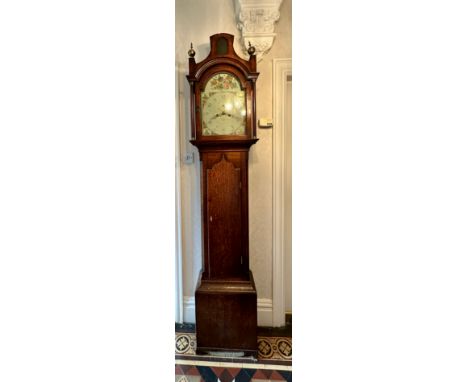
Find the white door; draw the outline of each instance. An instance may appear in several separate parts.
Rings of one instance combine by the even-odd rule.
[[[292,312],[292,251],[291,240],[292,232],[291,213],[292,201],[291,197],[292,179],[291,141],[292,135],[292,64],[291,59],[273,59],[273,113],[274,117],[273,136],[273,326],[283,326],[285,322],[285,312]]]

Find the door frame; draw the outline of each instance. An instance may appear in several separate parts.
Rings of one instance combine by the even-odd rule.
[[[176,63],[175,84],[176,91],[175,92],[175,211],[176,215],[175,220],[175,234],[176,238],[175,253],[175,321],[178,323],[184,323],[184,309],[183,286],[183,273],[182,228],[182,216],[181,212],[182,208],[181,195],[181,175],[180,171],[181,163],[181,148],[180,150],[181,141],[180,137],[181,121],[180,117],[182,103],[180,86],[183,69]]]
[[[285,256],[284,233],[285,199],[285,184],[284,180],[286,171],[285,166],[285,158],[284,137],[286,132],[285,111],[286,86],[288,80],[288,76],[292,76],[292,59],[287,58],[285,59],[273,59],[273,166],[273,241],[272,245],[273,249],[273,273],[272,277],[273,283],[273,326],[285,326],[285,320],[284,261]]]

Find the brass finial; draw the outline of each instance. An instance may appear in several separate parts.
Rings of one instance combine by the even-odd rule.
[[[247,51],[248,51],[249,55],[253,55],[255,52],[255,47],[252,46],[250,42],[250,40],[248,43],[249,47]]]
[[[194,57],[196,53],[194,49],[193,50],[193,45],[191,42],[190,46],[190,50],[188,52],[189,57],[193,58]]]

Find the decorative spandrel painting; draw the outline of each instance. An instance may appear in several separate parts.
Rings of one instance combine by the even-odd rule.
[[[210,78],[201,94],[202,124],[202,131],[203,135],[241,135],[245,134],[246,118],[246,110],[245,91],[241,89],[240,83],[236,77],[227,73],[219,73]]]

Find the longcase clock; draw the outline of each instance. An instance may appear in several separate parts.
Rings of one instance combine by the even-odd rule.
[[[249,60],[244,60],[235,53],[233,46],[234,35],[222,33],[210,37],[211,53],[202,61],[196,64],[194,48],[189,49],[189,72],[187,76],[191,90],[191,112],[192,136],[191,143],[197,147],[200,153],[201,171],[203,267],[200,274],[195,295],[197,352],[202,353],[210,351],[237,351],[256,356],[257,352],[257,296],[253,275],[249,268],[248,173],[248,156],[251,145],[256,143],[255,84],[257,78],[255,48],[249,47]]]

